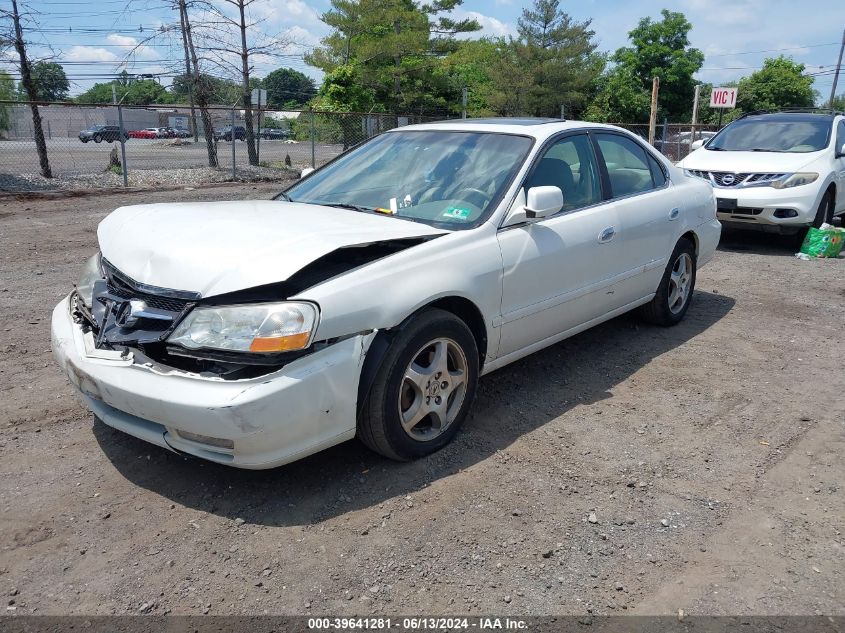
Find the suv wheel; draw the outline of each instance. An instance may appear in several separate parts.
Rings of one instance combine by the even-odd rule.
[[[93,139],[95,143],[99,143],[103,140],[101,135],[99,134],[95,134],[97,135],[94,135]]]
[[[833,219],[834,203],[834,193],[832,190],[828,190],[824,195],[820,203],[815,217],[812,226],[819,229],[823,223],[827,223],[831,224]]]
[[[358,437],[371,449],[391,459],[405,461],[425,456],[442,448],[456,435],[473,402],[479,373],[479,357],[475,339],[466,324],[452,313],[437,309],[429,309],[416,316],[398,332],[387,352],[362,409],[358,422]]]

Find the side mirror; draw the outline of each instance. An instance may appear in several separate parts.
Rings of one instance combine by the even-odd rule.
[[[845,157],[845,144],[843,144],[836,153],[836,158]]]
[[[695,141],[690,145],[690,151],[694,151],[700,148],[704,145],[705,141],[705,139],[699,139]]]
[[[300,174],[300,179],[304,178],[316,170],[312,167],[305,167],[307,168],[303,168]]]
[[[558,187],[554,186],[539,186],[528,189],[526,198],[525,211],[526,218],[543,218],[554,214],[558,212],[562,209],[564,201],[562,190]]]

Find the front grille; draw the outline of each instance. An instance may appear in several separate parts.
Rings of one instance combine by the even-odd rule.
[[[721,187],[736,187],[752,174],[744,173],[720,172],[711,172],[711,178],[715,184]]]
[[[713,172],[702,170],[696,170],[692,169],[688,172],[694,176],[710,181],[714,186],[730,188],[767,185],[784,177],[785,173],[747,173],[725,172]]]
[[[138,299],[142,300],[150,307],[171,312],[181,313],[189,302],[185,300],[166,297],[140,292],[122,284],[113,277],[107,281],[108,291],[112,294],[125,300]]]

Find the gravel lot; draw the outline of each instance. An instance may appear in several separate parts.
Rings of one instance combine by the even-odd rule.
[[[845,259],[802,262],[793,258],[794,244],[770,237],[727,234],[714,261],[700,272],[695,300],[684,323],[670,330],[646,326],[631,316],[621,317],[483,378],[474,413],[455,443],[428,459],[409,464],[392,464],[353,441],[273,472],[244,472],[180,457],[94,423],[54,364],[49,349],[49,312],[75,281],[83,261],[95,248],[95,224],[120,204],[177,199],[267,198],[279,186],[263,185],[35,201],[0,201],[0,321],[3,330],[0,369],[0,588],[6,613],[334,614],[660,614],[845,614],[845,463],[843,343]]]

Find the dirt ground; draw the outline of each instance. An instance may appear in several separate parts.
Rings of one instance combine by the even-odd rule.
[[[0,592],[4,613],[27,614],[507,614],[661,614],[845,614],[845,373],[842,361],[845,344],[845,260],[798,261],[790,240],[727,233],[714,261],[700,272],[695,299],[684,323],[670,330],[648,326],[626,315],[482,378],[474,412],[454,444],[428,459],[408,464],[389,463],[354,441],[274,471],[246,472],[180,457],[94,422],[53,362],[49,346],[49,312],[76,280],[83,261],[95,250],[95,227],[107,212],[122,204],[173,199],[267,198],[277,187],[251,185],[201,190],[39,201],[0,200]]]

